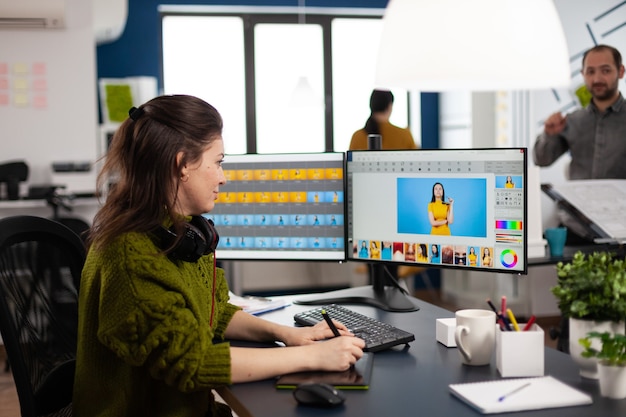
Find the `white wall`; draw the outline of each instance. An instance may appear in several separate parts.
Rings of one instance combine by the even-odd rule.
[[[30,168],[30,184],[51,183],[51,161],[94,161],[96,156],[97,120],[95,46],[92,23],[92,2],[83,0],[66,0],[66,27],[62,29],[0,29],[0,154],[0,162],[18,159],[24,159]],[[2,89],[3,83],[8,88]]]

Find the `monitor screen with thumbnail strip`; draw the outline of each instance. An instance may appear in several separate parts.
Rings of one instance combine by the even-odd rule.
[[[346,215],[348,260],[375,263],[390,263],[523,274],[527,274],[527,191],[526,187],[527,163],[527,148],[490,148],[486,149],[437,149],[348,151],[346,157]]]

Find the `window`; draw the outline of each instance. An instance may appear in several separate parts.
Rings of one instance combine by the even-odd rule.
[[[191,94],[203,99],[217,108],[224,119],[223,136],[227,153],[246,153],[246,126],[243,21],[240,17],[182,16],[165,16],[163,20],[163,49],[163,81],[165,94]]]
[[[325,150],[324,120],[324,86],[322,26],[314,24],[260,24],[255,26],[255,78],[257,134],[257,152],[262,153],[293,152],[320,152]]]
[[[215,106],[224,118],[224,140],[227,154],[256,153],[339,151],[347,150],[352,133],[363,126],[369,114],[369,96],[374,86],[375,66],[383,9],[351,9],[350,15],[343,13],[346,9],[316,9],[316,14],[303,16],[299,8],[247,7],[245,13],[219,6],[196,6],[190,9],[179,6],[160,6],[163,29],[163,90],[164,94],[183,93],[197,95]],[[403,128],[409,125],[408,92],[393,90],[395,101],[391,122]],[[419,100],[412,100],[410,108],[413,114],[419,114]],[[413,135],[419,143],[419,132],[413,129]]]

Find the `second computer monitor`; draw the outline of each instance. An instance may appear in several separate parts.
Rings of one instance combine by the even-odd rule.
[[[527,150],[523,148],[492,148],[488,149],[455,149],[388,151],[348,151],[347,156],[346,216],[348,255],[348,260],[484,270],[513,273],[527,273],[526,235],[527,210],[526,195],[526,164]]]
[[[226,260],[309,260],[345,261],[344,153],[321,153],[226,155],[223,167],[227,182],[221,189],[213,211],[205,216],[213,220],[220,235],[219,244],[216,251],[216,258]]]

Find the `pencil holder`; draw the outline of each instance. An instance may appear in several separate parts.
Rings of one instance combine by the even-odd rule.
[[[544,376],[544,331],[534,323],[528,331],[502,331],[497,325],[496,334],[496,357],[497,369],[502,377],[513,377]],[[520,328],[524,328],[525,323],[519,323]]]

